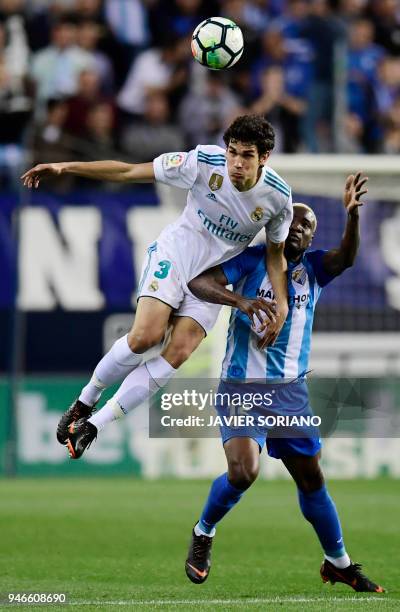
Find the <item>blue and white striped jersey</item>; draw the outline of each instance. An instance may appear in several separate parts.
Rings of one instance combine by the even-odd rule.
[[[229,326],[226,352],[222,367],[222,378],[243,380],[250,379],[291,379],[304,376],[307,370],[311,345],[311,337],[315,308],[322,288],[334,278],[325,272],[322,265],[322,257],[326,251],[314,250],[305,253],[300,262],[294,264],[288,261],[288,280],[289,314],[274,345],[263,350],[258,349],[257,345],[259,338],[252,327],[249,318],[237,309],[232,310]],[[266,245],[259,245],[247,249],[236,257],[222,264],[223,270],[234,291],[250,298],[260,296],[271,301],[274,296],[266,268]]]

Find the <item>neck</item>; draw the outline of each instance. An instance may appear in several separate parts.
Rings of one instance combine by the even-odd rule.
[[[295,251],[289,246],[285,246],[284,253],[285,256],[288,262],[293,263],[298,263],[302,258],[305,251],[304,250],[300,251]]]

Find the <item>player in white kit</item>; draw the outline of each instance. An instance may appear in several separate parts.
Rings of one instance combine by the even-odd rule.
[[[41,164],[22,175],[25,186],[37,188],[43,176],[68,173],[100,180],[124,182],[150,182],[157,181],[189,190],[186,207],[177,221],[166,227],[155,242],[149,246],[138,289],[138,304],[134,323],[130,333],[118,340],[95,368],[92,378],[60,421],[57,432],[59,442],[68,446],[71,457],[78,458],[106,424],[124,415],[143,402],[174,375],[178,367],[188,358],[215,323],[221,306],[201,301],[189,292],[187,283],[204,270],[223,263],[243,251],[262,228],[266,230],[268,256],[267,265],[276,300],[276,312],[265,311],[270,320],[264,341],[266,346],[274,342],[286,318],[288,310],[285,270],[286,265],[283,250],[293,213],[290,187],[266,163],[274,146],[274,130],[262,116],[246,115],[237,118],[224,133],[225,150],[215,145],[200,145],[188,153],[180,152],[163,154],[150,163],[134,164],[112,161]],[[123,378],[122,385],[102,409],[92,415],[103,390]],[[168,342],[159,356],[142,363],[143,353],[162,342],[170,325],[172,329]]]

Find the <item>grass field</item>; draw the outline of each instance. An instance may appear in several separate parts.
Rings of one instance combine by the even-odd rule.
[[[385,595],[358,594],[343,585],[324,585],[319,578],[319,567],[322,555],[311,527],[300,515],[292,482],[257,482],[219,527],[213,551],[213,566],[208,581],[202,585],[194,585],[187,580],[183,569],[191,529],[208,491],[209,483],[202,481],[144,481],[111,479],[14,480],[1,482],[2,499],[1,503],[0,592],[29,592],[66,593],[73,608],[85,610],[198,610],[319,610],[400,610],[400,554],[398,524],[399,482],[391,480],[330,482],[330,489],[341,515],[347,547],[354,560],[363,563],[366,573],[389,589]],[[38,610],[39,606],[12,606],[21,609]],[[72,606],[51,606],[50,608],[64,610]]]

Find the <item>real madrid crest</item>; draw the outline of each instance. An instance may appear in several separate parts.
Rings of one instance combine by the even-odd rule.
[[[147,288],[152,291],[157,291],[159,287],[158,281],[154,279]]]
[[[222,185],[224,177],[219,174],[215,173],[213,173],[210,178],[209,182],[209,186],[212,191],[215,191],[220,189]]]
[[[263,218],[264,214],[264,210],[260,207],[256,207],[252,212],[250,216],[251,216],[252,221],[257,222],[258,222]]]

